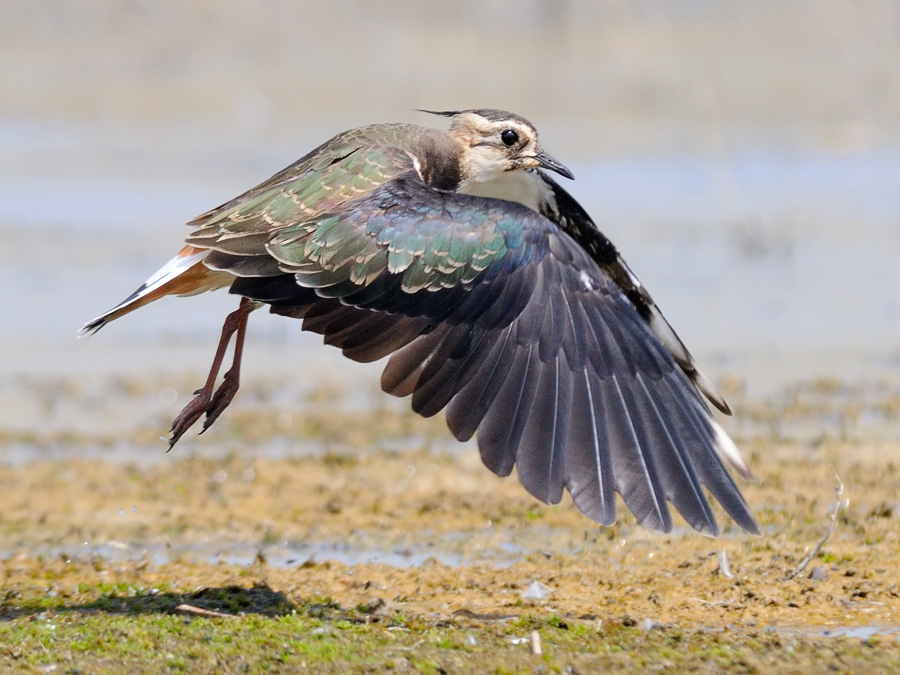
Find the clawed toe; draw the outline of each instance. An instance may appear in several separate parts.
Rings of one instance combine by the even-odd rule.
[[[194,423],[205,413],[206,417],[200,434],[204,433],[216,420],[232,401],[238,389],[239,383],[230,370],[225,376],[222,383],[211,397],[204,387],[196,391],[195,396],[185,407],[174,420],[170,430],[172,435],[169,439],[169,449],[173,447]]]
[[[210,396],[202,389],[195,392],[195,397],[190,401],[173,421],[170,431],[172,435],[169,439],[169,449],[171,449],[190,427],[209,409],[210,403]]]
[[[222,383],[216,391],[206,410],[206,419],[204,420],[203,427],[200,433],[204,433],[216,420],[232,401],[238,389],[239,385],[237,377],[233,375],[233,371],[228,371],[225,375]]]

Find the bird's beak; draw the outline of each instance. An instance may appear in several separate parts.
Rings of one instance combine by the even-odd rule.
[[[574,180],[574,175],[568,168],[547,153],[541,150],[533,157],[538,167],[553,171],[569,179]]]

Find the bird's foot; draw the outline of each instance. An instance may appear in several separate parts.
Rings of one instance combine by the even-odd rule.
[[[234,368],[225,373],[223,380],[213,396],[206,410],[206,416],[201,434],[207,430],[230,404],[234,397],[239,387],[239,379],[238,374]]]
[[[211,396],[207,388],[197,390],[194,397],[179,414],[172,423],[169,446],[170,450],[175,444],[201,416],[206,415],[201,434],[207,430],[230,404],[239,388],[239,379],[232,369],[224,375],[223,381],[213,395]]]
[[[194,392],[195,396],[182,410],[179,414],[173,421],[170,431],[172,436],[169,439],[169,449],[171,449],[184,434],[203,414],[209,410],[211,403],[211,397],[209,389],[205,387]]]

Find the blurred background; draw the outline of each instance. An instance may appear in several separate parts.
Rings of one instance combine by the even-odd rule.
[[[198,298],[169,298],[118,321],[90,339],[75,340],[79,326],[124,298],[180,248],[186,221],[270,176],[340,130],[377,121],[441,122],[414,109],[505,108],[526,116],[539,127],[545,148],[573,169],[578,179],[567,186],[620,249],[709,374],[748,401],[778,401],[804,383],[824,382],[852,397],[898,400],[900,359],[900,4],[874,0],[461,0],[450,2],[340,0],[335,2],[178,0],[3,0],[0,10],[0,297],[4,310],[0,356],[0,430],[12,435],[94,427],[125,435],[142,424],[163,426],[204,379],[224,316],[237,302],[222,292]],[[250,323],[245,378],[305,385],[376,389],[379,368],[348,364],[293,322],[258,313]],[[127,405],[130,379],[149,383],[135,405]]]

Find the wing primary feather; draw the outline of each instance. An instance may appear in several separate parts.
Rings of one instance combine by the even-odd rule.
[[[482,458],[486,466],[496,474],[502,476],[509,475],[515,463],[517,453],[540,373],[540,361],[535,353],[536,345],[528,345],[524,352],[517,354],[500,391],[478,427],[478,443]]]
[[[575,373],[576,382],[580,383],[581,388],[573,384],[571,422],[566,447],[566,483],[576,505],[582,513],[603,525],[612,526],[616,519],[615,486],[613,481],[607,429],[597,414],[601,402],[595,392],[595,374],[586,369]]]
[[[716,433],[707,417],[711,415],[697,393],[691,387],[689,396],[685,397],[684,385],[680,382],[676,391],[674,382],[667,380],[665,384],[672,395],[665,398],[685,416],[686,421],[690,423],[699,446],[693,449],[692,457],[701,481],[734,521],[743,529],[752,534],[761,534],[759,527],[747,503],[717,454],[713,441]]]
[[[541,360],[546,363],[554,359],[563,345],[565,332],[569,319],[562,315],[565,304],[563,297],[564,291],[561,286],[558,272],[555,266],[547,265],[544,276],[544,286],[547,298],[544,304],[543,323],[540,330],[539,346]]]
[[[568,320],[567,325],[569,329],[564,338],[563,345],[567,358],[573,370],[585,367],[587,349],[586,344],[586,337],[589,332],[585,314],[581,302],[570,300],[569,294],[564,289],[561,294],[562,301],[565,305],[565,313]]]
[[[520,481],[529,493],[545,503],[556,504],[561,500],[565,482],[565,444],[568,436],[569,418],[571,411],[571,385],[568,378],[569,370],[560,364],[560,356],[550,362],[542,364],[540,377],[531,410],[526,420],[522,441],[519,446],[516,460]]]
[[[311,308],[307,314],[303,323],[303,329],[326,336],[326,343],[341,347],[341,342],[345,336],[351,334],[361,326],[365,325],[374,320],[379,314],[371,311],[345,306],[338,299],[318,300],[315,308]]]
[[[429,373],[430,368],[426,369],[420,378],[416,393],[426,399],[433,399],[442,406],[449,405],[447,413],[448,425],[459,440],[468,440],[474,433],[478,423],[496,394],[499,383],[493,381],[494,373],[503,364],[506,369],[514,354],[504,354],[502,350],[506,342],[505,332],[497,330],[487,331],[479,330],[478,335],[461,358],[450,358],[445,360],[442,367],[435,372]],[[468,422],[465,431],[458,425],[462,417],[467,417],[473,414],[477,417],[474,423]],[[481,401],[483,394],[488,394],[486,401]]]
[[[650,391],[640,373],[636,373],[635,379],[640,388],[635,393],[643,392],[645,401],[649,404],[649,410],[644,410],[641,416],[643,423],[651,436],[650,443],[660,475],[666,491],[666,496],[693,528],[702,533],[713,537],[719,535],[719,528],[707,498],[703,492],[701,483],[684,443],[678,433],[672,433],[669,428],[669,424],[657,405],[654,393]]]
[[[432,416],[445,407],[458,390],[457,384],[461,368],[472,353],[477,351],[486,332],[466,325],[451,328],[431,356],[428,365],[424,368],[416,386],[412,401],[413,410],[426,417]],[[456,351],[462,352],[457,356]],[[472,332],[476,333],[473,338]]]
[[[648,323],[655,336],[669,352],[690,380],[717,409],[728,415],[732,414],[730,408],[711,380],[701,371],[690,353],[650,296],[644,291]]]
[[[398,397],[404,397],[413,393],[418,379],[431,354],[443,337],[444,329],[439,328],[418,338],[393,354],[386,365],[382,374],[381,383],[382,388],[385,392]]]
[[[510,287],[515,285],[510,282],[509,275],[503,275],[489,284],[477,284],[465,289],[465,296],[453,312],[454,321],[460,322],[477,323],[481,325],[486,325],[485,317],[493,312],[503,315],[509,304]]]
[[[610,419],[608,423],[612,431],[611,450],[616,485],[626,504],[641,524],[659,531],[670,532],[672,528],[671,516],[665,503],[664,495],[648,449],[643,446],[617,377],[614,373],[609,381],[611,388],[606,405],[607,411],[615,411],[619,413],[618,418]]]
[[[467,441],[473,436],[482,420],[487,413],[509,373],[509,369],[515,356],[515,345],[510,345],[511,329],[507,328],[494,342],[477,369],[470,374],[467,382],[449,404],[446,415],[448,426],[456,438],[461,441]]]
[[[369,363],[376,361],[402,348],[418,337],[428,325],[428,321],[421,317],[407,317],[391,315],[375,315],[380,317],[381,321],[373,321],[362,327],[358,331],[346,336],[341,347],[344,355],[349,358],[358,362]]]
[[[539,343],[541,339],[541,328],[543,324],[545,315],[545,308],[549,301],[550,291],[547,287],[545,277],[544,264],[543,262],[535,267],[533,290],[528,303],[516,322],[516,340],[522,346]]]

